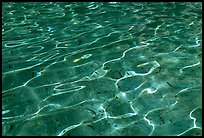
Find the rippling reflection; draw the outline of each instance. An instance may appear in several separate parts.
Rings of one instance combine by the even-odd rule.
[[[202,32],[201,28],[202,22],[202,3],[148,3],[126,2],[122,3],[116,2],[92,2],[66,3],[48,2],[41,3],[3,2],[2,7],[2,99],[2,135],[122,135],[149,135],[158,136],[165,135],[169,136],[192,135],[202,135],[201,75],[202,59]]]

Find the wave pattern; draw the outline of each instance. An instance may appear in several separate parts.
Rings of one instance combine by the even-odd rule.
[[[201,75],[202,59],[202,3],[128,3],[108,2],[102,3],[98,2],[74,3],[19,3],[21,2],[11,3],[3,2],[2,27],[2,122],[2,135],[121,135],[169,135],[202,135]]]

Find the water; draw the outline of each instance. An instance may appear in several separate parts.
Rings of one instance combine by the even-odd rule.
[[[2,19],[2,135],[127,135],[160,135],[173,136],[182,135],[202,135],[202,98],[201,85],[202,51],[202,3],[195,2],[191,3],[166,3],[108,2],[51,3],[40,3],[5,2],[1,4],[3,10]]]

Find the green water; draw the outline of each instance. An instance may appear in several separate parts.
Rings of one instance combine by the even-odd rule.
[[[180,3],[128,2],[119,3],[111,2],[56,3],[28,2],[3,2],[2,7],[2,135],[35,135],[39,136],[56,135],[95,135],[154,136],[175,136],[186,135],[191,136],[202,135],[202,79],[202,2]]]

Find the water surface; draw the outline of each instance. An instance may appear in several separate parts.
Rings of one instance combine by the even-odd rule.
[[[121,3],[111,2],[86,2],[72,3],[20,2],[3,2],[2,7],[2,135],[90,135],[116,135],[145,136],[150,135],[155,136],[202,135],[202,86],[201,82],[202,54],[202,3],[181,3],[125,2]]]

